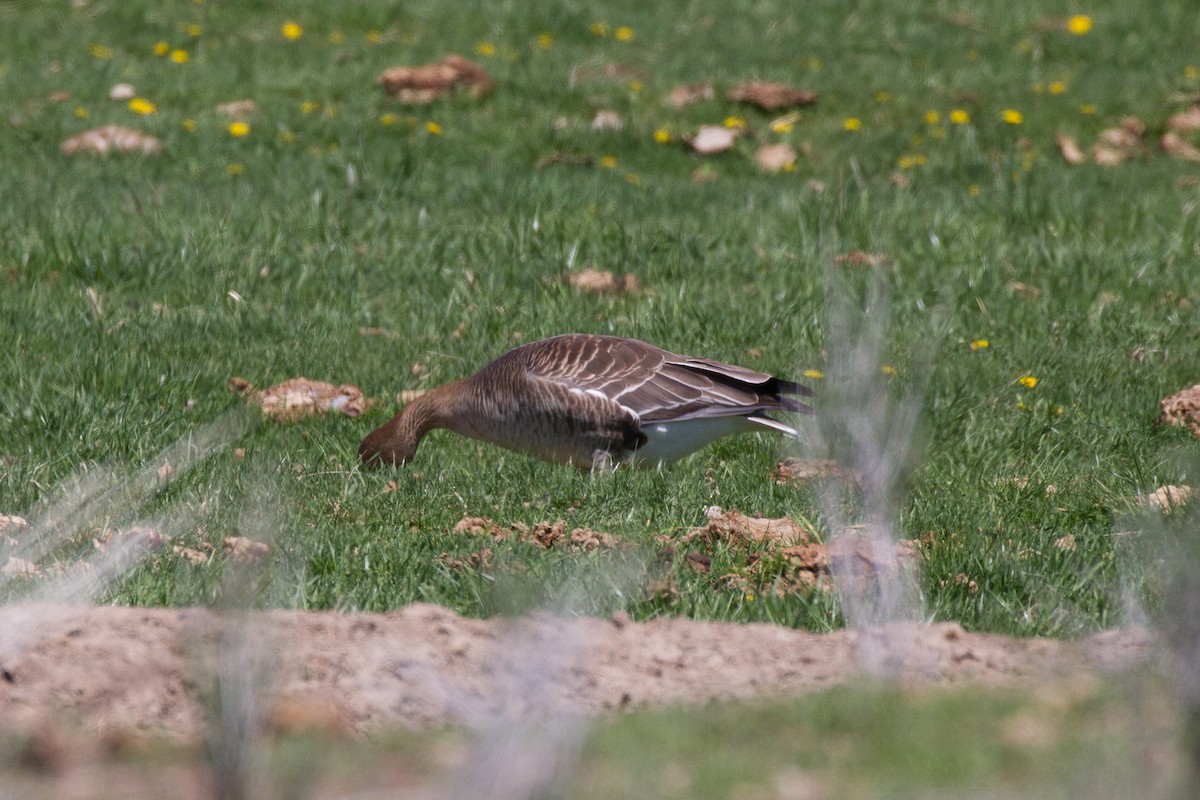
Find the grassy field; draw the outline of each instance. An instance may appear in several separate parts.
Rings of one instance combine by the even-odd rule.
[[[897,513],[906,535],[920,538],[926,615],[1000,633],[1070,635],[1123,622],[1123,586],[1153,596],[1143,566],[1120,555],[1121,516],[1136,493],[1196,478],[1180,466],[1197,445],[1185,432],[1154,427],[1159,398],[1196,382],[1200,166],[1166,157],[1154,146],[1166,118],[1200,90],[1200,19],[1186,3],[886,2],[748,5],[731,14],[725,4],[337,3],[0,3],[0,194],[0,513],[32,515],[72,475],[102,466],[123,475],[245,404],[225,387],[237,375],[263,387],[294,376],[357,384],[377,402],[364,417],[252,423],[208,459],[178,472],[168,488],[81,523],[83,549],[91,526],[152,522],[187,547],[270,534],[276,546],[261,605],[377,611],[428,600],[477,616],[548,601],[570,588],[583,611],[775,622],[821,630],[842,624],[833,597],[729,589],[715,579],[745,558],[718,548],[710,575],[652,561],[661,541],[702,523],[709,504],[769,515],[816,516],[811,494],[775,484],[769,472],[788,449],[779,439],[729,439],[669,469],[595,479],[446,434],[433,434],[406,471],[365,473],[355,463],[358,440],[397,409],[396,394],[463,376],[514,344],[568,331],[612,333],[797,377],[827,370],[828,296],[861,291],[870,271],[886,276],[890,333],[879,356],[881,392],[916,391],[924,412],[918,451]],[[533,544],[500,545],[489,569],[453,571],[436,557],[477,551],[478,541],[446,535],[465,514],[509,523],[563,520],[629,539],[634,557],[542,551]],[[384,67],[432,61],[451,51],[478,60],[498,81],[493,96],[402,107],[371,84]],[[167,548],[113,589],[111,601],[139,604],[207,604],[221,591],[223,557],[196,567]],[[1128,114],[1146,121],[1147,150],[1117,168],[1063,163],[1053,140],[1059,130],[1087,143]],[[58,147],[65,137],[107,122],[136,127],[163,139],[160,156],[64,158]],[[758,76],[818,91],[819,104],[790,120],[722,99],[731,84]],[[587,266],[639,276],[641,293],[611,296],[579,294],[559,278]],[[698,159],[680,141],[703,123],[746,127],[732,152]],[[801,153],[794,170],[764,175],[751,158],[758,143],[789,142]],[[718,97],[677,110],[662,100],[674,85],[713,80]],[[215,106],[246,98],[258,106],[239,130]],[[857,250],[887,255],[884,268],[834,264],[837,255]],[[617,110],[625,128],[596,133],[589,124],[598,109]],[[141,104],[108,99],[110,86],[131,83]],[[539,167],[553,153],[592,161]],[[645,589],[669,576],[673,593]]]

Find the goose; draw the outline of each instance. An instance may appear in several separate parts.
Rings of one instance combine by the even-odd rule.
[[[403,465],[412,460],[423,436],[437,427],[554,463],[585,469],[613,469],[624,463],[646,468],[683,458],[717,439],[735,433],[770,430],[796,437],[797,430],[766,415],[773,411],[812,413],[809,407],[795,398],[811,395],[811,390],[797,383],[754,370],[707,359],[677,355],[646,342],[624,337],[583,334],[565,334],[514,347],[469,377],[433,388],[415,398],[389,421],[366,436],[359,447],[359,457],[366,466]]]

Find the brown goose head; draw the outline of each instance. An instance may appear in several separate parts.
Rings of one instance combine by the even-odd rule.
[[[402,466],[413,458],[422,438],[432,429],[449,426],[445,404],[446,387],[440,387],[414,399],[389,421],[365,436],[358,449],[359,458],[366,467],[376,468],[389,465]]]

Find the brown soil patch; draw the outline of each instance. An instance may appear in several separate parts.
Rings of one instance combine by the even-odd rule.
[[[366,407],[366,401],[362,392],[358,387],[347,384],[338,386],[325,382],[300,377],[291,379],[265,390],[254,392],[252,398],[266,416],[277,419],[290,420],[317,413],[338,412],[354,417],[362,414]],[[229,384],[231,391],[242,393],[248,390],[249,384],[240,378],[231,378]]]
[[[464,517],[455,526],[452,533],[474,536],[488,536],[496,542],[528,542],[537,544],[547,549],[558,547],[571,547],[582,550],[625,548],[625,541],[608,533],[577,527],[568,532],[565,520],[559,519],[552,523],[540,522],[531,526],[519,521],[503,527],[486,517]],[[474,553],[467,559],[487,565],[493,552],[487,549],[488,559]],[[438,558],[445,563],[459,563],[449,554],[444,553]]]
[[[268,664],[271,686],[262,686],[260,696],[278,726],[293,724],[319,701],[321,725],[363,732],[393,726],[420,728],[458,722],[465,710],[519,720],[532,711],[595,713],[670,703],[692,703],[819,690],[863,678],[858,648],[888,642],[896,654],[896,675],[920,683],[1043,681],[1055,675],[1129,667],[1151,657],[1152,639],[1137,630],[1109,631],[1075,642],[971,634],[952,624],[897,624],[877,629],[817,634],[760,624],[742,625],[666,618],[638,624],[624,618],[562,618],[540,613],[521,619],[468,620],[438,606],[414,605],[390,614],[352,614],[275,611],[253,613],[248,618]],[[93,731],[130,731],[192,739],[202,732],[204,715],[196,690],[207,682],[201,666],[221,635],[222,618],[209,610],[39,605],[0,607],[0,626],[6,646],[0,658],[0,714],[9,731],[30,730],[68,718]],[[545,676],[527,685],[543,687],[536,698],[500,689],[512,680],[515,654],[527,652],[536,642]]]
[[[439,62],[424,65],[391,67],[380,74],[375,82],[386,92],[401,102],[412,104],[427,104],[447,93],[462,88],[466,89],[473,98],[478,99],[490,93],[495,87],[494,80],[483,67],[457,54],[448,54]]]
[[[116,125],[107,125],[80,133],[63,141],[60,147],[62,153],[67,156],[72,156],[82,153],[104,156],[113,153],[131,153],[154,154],[160,153],[163,148],[162,141],[153,136],[134,129]]]
[[[1181,425],[1189,429],[1193,435],[1200,437],[1200,383],[1180,391],[1166,398],[1161,401],[1161,414],[1157,420],[1158,424]]]
[[[817,533],[810,525],[788,518],[748,517],[736,511],[724,512],[717,506],[708,510],[709,522],[704,526],[691,530],[681,538],[681,544],[712,548],[719,544],[744,549],[743,562],[731,572],[721,575],[716,581],[727,588],[745,592],[768,591],[778,595],[830,590],[835,573],[855,582],[874,582],[893,575],[897,570],[916,569],[918,557],[917,544],[909,539],[887,544],[881,553],[876,543],[856,529],[849,529],[834,543],[821,542]],[[698,572],[709,573],[712,558],[693,550],[685,557],[685,565]],[[673,561],[676,554],[669,543],[660,555],[660,561]]]
[[[778,484],[804,484],[816,481],[835,480],[852,487],[859,487],[862,483],[862,477],[858,471],[843,467],[836,461],[831,459],[805,459],[789,457],[777,464],[773,476]]]
[[[601,294],[613,294],[636,293],[639,289],[639,282],[636,275],[627,272],[624,276],[618,276],[611,272],[588,267],[581,271],[564,274],[562,279],[578,291]]]
[[[747,543],[769,543],[782,546],[813,541],[816,534],[812,528],[788,518],[767,518],[746,516],[735,509],[727,512],[714,505],[706,513],[708,521],[704,526],[690,530],[682,539],[684,544],[699,542],[711,545],[721,541],[736,545]]]
[[[797,89],[784,84],[766,81],[752,81],[732,87],[727,96],[730,101],[748,103],[767,111],[773,111],[785,108],[809,106],[817,102],[818,97],[815,92]]]

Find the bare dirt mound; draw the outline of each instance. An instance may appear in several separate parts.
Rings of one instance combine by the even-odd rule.
[[[242,641],[253,643],[263,664],[262,698],[274,697],[275,709],[320,706],[354,732],[395,726],[426,727],[495,714],[519,718],[533,712],[599,712],[667,703],[702,703],[710,700],[815,691],[863,677],[857,650],[866,644],[889,642],[896,674],[907,681],[931,684],[971,680],[995,684],[1129,666],[1143,662],[1154,648],[1150,635],[1137,630],[1109,631],[1075,642],[971,634],[952,624],[899,624],[877,629],[816,634],[768,625],[742,625],[674,619],[635,623],[623,618],[559,618],[544,613],[518,619],[471,620],[432,605],[414,605],[390,614],[352,614],[269,611],[246,616]],[[209,610],[23,605],[0,607],[0,717],[11,727],[28,729],[53,720],[73,719],[93,729],[137,731],[190,738],[201,733],[204,712],[197,698],[212,686],[215,647],[223,626],[222,618]]]

